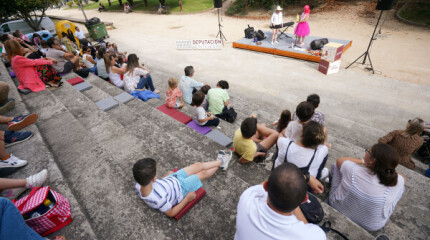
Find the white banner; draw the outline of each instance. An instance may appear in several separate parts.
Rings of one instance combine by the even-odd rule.
[[[176,43],[176,48],[179,50],[190,50],[197,49],[195,50],[204,49],[202,50],[209,49],[222,49],[223,45],[222,41],[219,39],[199,39],[197,40],[177,40]]]

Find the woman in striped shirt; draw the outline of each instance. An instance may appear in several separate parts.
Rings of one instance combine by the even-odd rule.
[[[399,155],[394,148],[386,144],[375,144],[370,150],[366,150],[365,156],[361,159],[345,157],[337,158],[337,163],[332,166],[331,171],[331,189],[329,199],[329,204],[343,214],[368,231],[375,231],[381,229],[386,223],[393,212],[404,191],[405,178],[395,171],[400,159]]]

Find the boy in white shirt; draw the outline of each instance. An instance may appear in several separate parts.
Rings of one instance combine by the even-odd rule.
[[[209,113],[206,112],[202,105],[205,98],[205,96],[203,92],[199,91],[195,93],[194,92],[192,99],[192,103],[195,107],[194,112],[195,110],[194,118],[194,122],[195,120],[197,124],[201,126],[215,126],[215,127],[219,125],[219,119],[217,118],[209,112]]]
[[[299,142],[302,134],[303,125],[307,123],[310,120],[314,113],[314,108],[312,104],[306,101],[302,102],[297,106],[295,114],[297,115],[298,119],[299,120],[292,121],[290,122],[285,130],[285,131],[284,135],[289,138],[295,142]]]
[[[201,180],[207,179],[213,176],[220,166],[224,170],[226,170],[232,155],[224,154],[223,155],[219,155],[217,161],[205,162],[197,162],[174,173],[171,171],[163,179],[157,179],[157,168],[155,160],[150,158],[141,159],[134,164],[133,169],[133,175],[136,182],[135,189],[142,200],[150,207],[159,210],[164,213],[169,217],[174,217],[190,202],[196,198],[195,192],[202,186]]]

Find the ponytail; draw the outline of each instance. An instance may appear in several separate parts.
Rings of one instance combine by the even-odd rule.
[[[386,144],[376,144],[372,147],[371,152],[372,158],[376,159],[374,165],[371,169],[374,174],[376,174],[381,184],[389,187],[392,186],[396,186],[398,177],[397,173],[395,169],[399,163],[400,157],[397,151],[392,147]]]

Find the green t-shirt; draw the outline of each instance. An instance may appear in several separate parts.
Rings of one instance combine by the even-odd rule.
[[[219,88],[213,88],[208,91],[207,98],[207,99],[209,106],[208,111],[212,113],[213,114],[220,114],[225,106],[225,102],[229,99],[229,96],[226,90]]]

